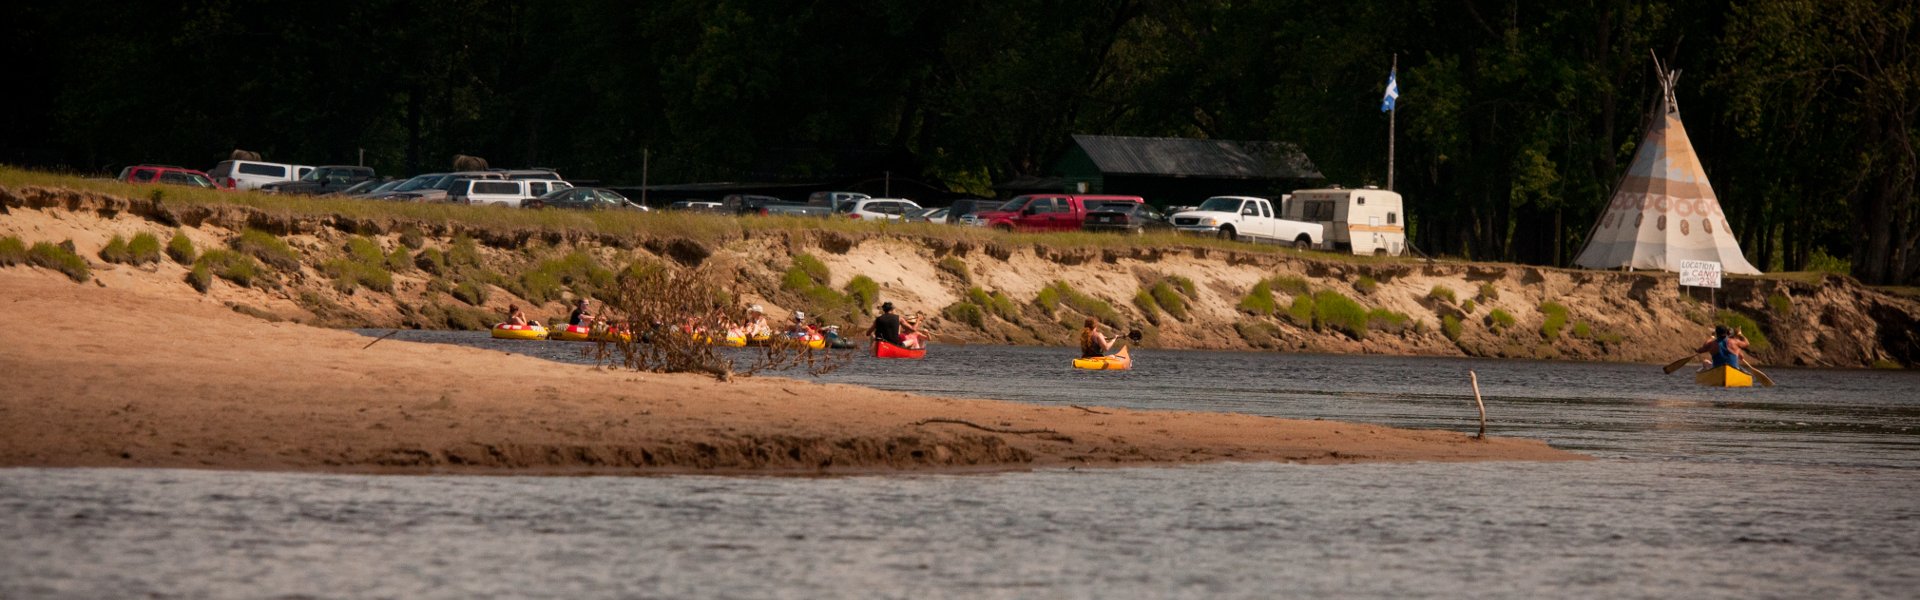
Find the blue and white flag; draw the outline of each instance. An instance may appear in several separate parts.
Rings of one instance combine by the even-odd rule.
[[[1387,83],[1380,110],[1383,112],[1394,110],[1399,96],[1399,90],[1397,84],[1397,68],[1390,72],[1389,79]]]

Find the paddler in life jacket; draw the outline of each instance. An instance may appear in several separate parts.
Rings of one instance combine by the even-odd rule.
[[[806,314],[802,311],[794,311],[792,321],[785,332],[787,336],[797,339],[809,339],[817,336],[819,332],[806,322]]]
[[[764,309],[761,305],[756,304],[749,307],[747,320],[741,331],[750,339],[765,339],[771,336],[772,331],[766,317]]]
[[[1746,372],[1744,364],[1749,343],[1743,332],[1736,328],[1731,330],[1725,324],[1715,327],[1713,338],[1695,351],[1707,354],[1706,369],[1727,366]]]
[[[1106,356],[1113,341],[1108,338],[1098,331],[1099,323],[1097,319],[1088,316],[1080,333],[1079,340],[1083,358],[1097,358]]]

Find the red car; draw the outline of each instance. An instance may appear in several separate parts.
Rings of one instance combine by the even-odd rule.
[[[139,165],[124,168],[115,179],[122,182],[142,184],[147,183],[161,183],[213,189],[217,189],[210,176],[203,172],[179,167],[155,165]]]
[[[1076,231],[1082,229],[1089,206],[1114,202],[1144,203],[1143,198],[1136,196],[1101,195],[1038,194],[1015,197],[995,210],[977,213],[973,216],[987,226],[998,230],[1011,231]]]

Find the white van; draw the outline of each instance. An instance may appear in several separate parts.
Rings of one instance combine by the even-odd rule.
[[[498,179],[456,179],[448,189],[446,198],[450,203],[480,206],[503,206],[513,208],[519,208],[524,200],[533,197],[529,192],[529,185],[527,181]]]
[[[1335,250],[1348,250],[1357,255],[1402,255],[1406,250],[1406,232],[1402,198],[1398,193],[1369,187],[1361,189],[1326,189],[1298,190],[1284,200],[1282,211],[1285,219],[1319,223],[1325,227],[1324,244]]]
[[[551,191],[569,189],[575,187],[563,180],[555,179],[523,179],[519,179],[527,182],[529,197],[538,197],[543,196]]]
[[[254,190],[271,183],[299,180],[315,168],[311,166],[238,160],[226,160],[219,163],[207,172],[218,187],[229,189]]]

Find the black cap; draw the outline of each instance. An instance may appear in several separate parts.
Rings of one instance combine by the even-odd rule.
[[[1715,327],[1714,333],[1716,337],[1726,337],[1731,333],[1728,327],[1724,325],[1719,325]]]
[[[890,312],[894,310],[894,305],[890,302],[883,302],[880,307],[883,312]]]

